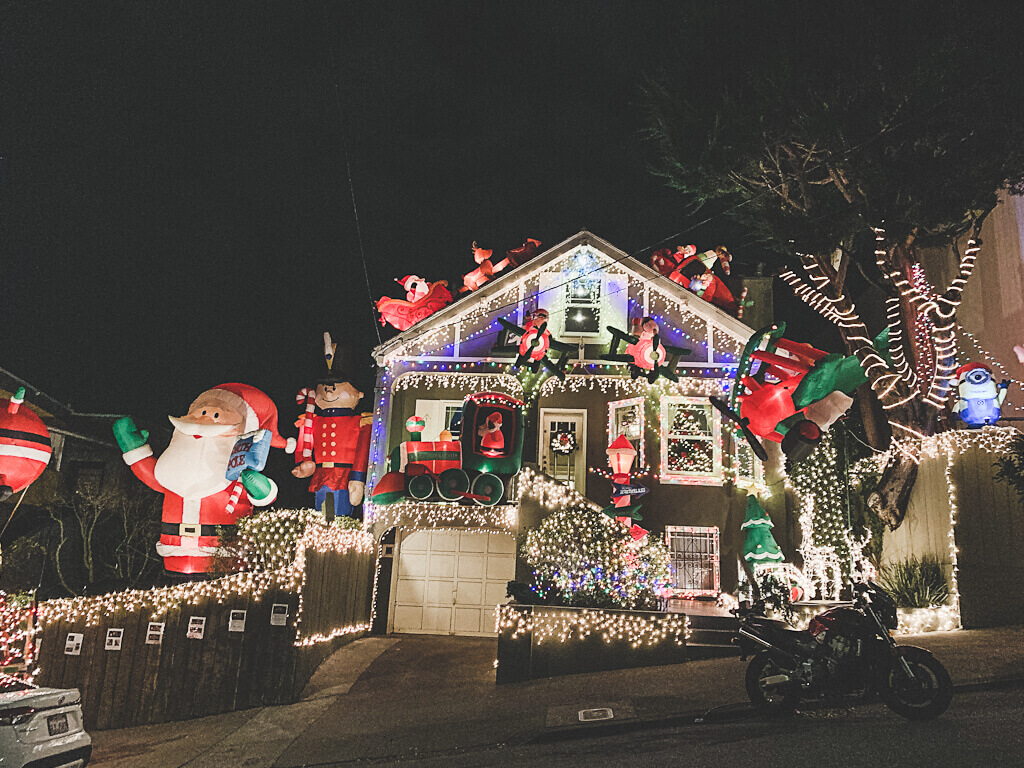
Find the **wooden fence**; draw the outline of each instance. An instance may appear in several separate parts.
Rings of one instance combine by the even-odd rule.
[[[308,548],[291,569],[283,569],[281,577],[253,581],[237,576],[196,586],[190,598],[162,604],[156,593],[127,593],[67,602],[61,610],[52,610],[43,625],[37,682],[41,685],[81,689],[86,729],[105,729],[199,717],[238,709],[295,702],[319,664],[341,645],[369,631],[375,559],[371,545],[337,551]],[[234,580],[227,596],[217,581]]]

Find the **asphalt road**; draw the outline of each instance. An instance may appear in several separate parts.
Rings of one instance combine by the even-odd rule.
[[[721,713],[721,719],[714,723],[632,731],[608,736],[592,735],[543,743],[516,745],[452,754],[412,755],[397,761],[375,762],[358,761],[362,765],[415,765],[419,768],[456,768],[536,766],[547,768],[583,768],[684,765],[688,768],[718,768],[750,765],[759,768],[838,768],[866,766],[913,768],[1024,766],[1024,688],[977,691],[957,694],[948,712],[933,722],[919,723],[906,722],[879,705],[807,711],[786,720],[767,722],[742,711]],[[342,762],[321,765],[346,765]]]

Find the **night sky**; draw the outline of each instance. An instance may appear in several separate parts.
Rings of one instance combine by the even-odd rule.
[[[701,227],[680,197],[649,173],[654,148],[641,139],[640,85],[660,66],[685,64],[686,52],[674,49],[675,5],[595,2],[425,2],[340,4],[315,2],[6,3],[0,23],[0,84],[3,96],[0,172],[0,366],[79,410],[152,416],[183,413],[196,394],[222,381],[242,381],[265,389],[278,403],[285,425],[294,418],[294,393],[318,375],[323,330],[348,347],[366,388],[373,385],[369,351],[377,342],[372,304],[381,295],[404,296],[392,279],[413,272],[452,283],[474,266],[469,245],[476,239],[502,253],[533,236],[549,247],[584,228],[645,259],[658,244],[730,245],[740,265],[752,258],[720,217]],[[364,278],[349,180],[349,167],[370,284]]]

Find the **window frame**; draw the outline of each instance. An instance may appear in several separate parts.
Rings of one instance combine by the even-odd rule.
[[[730,453],[730,461],[734,482],[738,487],[748,488],[765,485],[765,470],[764,463],[754,454],[753,450],[742,436],[734,433],[731,436],[732,449]],[[741,450],[749,451],[754,470],[753,476],[741,474],[739,456]]]
[[[665,526],[664,542],[669,552],[669,560],[675,572],[672,587],[676,594],[717,596],[721,590],[721,543],[720,530],[718,526],[703,527],[699,526]],[[713,579],[713,589],[685,589],[678,586],[678,571],[675,566],[671,541],[672,535],[702,535],[711,541],[713,550],[711,560]]]
[[[660,464],[659,482],[665,484],[720,486],[724,484],[721,425],[720,414],[706,398],[670,395],[663,395],[660,404]],[[669,413],[671,405],[697,406],[706,410],[710,414],[711,434],[704,436],[695,436],[691,439],[707,440],[712,445],[712,471],[708,473],[695,473],[672,471],[668,470],[668,450],[670,441],[669,428]]]
[[[638,396],[608,403],[608,446],[622,433],[616,431],[616,411],[621,408],[638,407],[639,419],[639,436],[636,447],[638,452],[634,468],[640,472],[645,465],[646,452],[645,447],[646,438],[645,431],[645,396]]]

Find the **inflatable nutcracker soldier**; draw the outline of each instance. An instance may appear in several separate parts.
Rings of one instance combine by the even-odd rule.
[[[334,366],[336,345],[331,342],[330,334],[324,333],[326,375],[318,381],[315,389],[303,389],[296,398],[299,404],[305,403],[306,411],[299,421],[299,442],[296,454],[297,465],[292,474],[300,478],[310,478],[309,491],[315,494],[315,508],[321,512],[328,493],[333,497],[335,517],[353,515],[353,510],[362,503],[366,478],[372,418],[371,413],[360,413],[354,410],[363,395],[350,383],[348,373]]]
[[[114,435],[132,472],[148,486],[164,495],[161,535],[156,547],[167,571],[180,574],[196,574],[223,570],[227,564],[219,555],[220,535],[231,532],[238,520],[250,514],[253,507],[270,505],[276,498],[278,489],[274,481],[260,473],[270,447],[294,450],[295,439],[285,440],[277,431],[278,409],[265,393],[246,384],[225,383],[200,394],[182,418],[169,417],[174,429],[168,448],[156,459],[148,442],[148,432],[138,429],[131,417],[120,418],[113,426]]]

